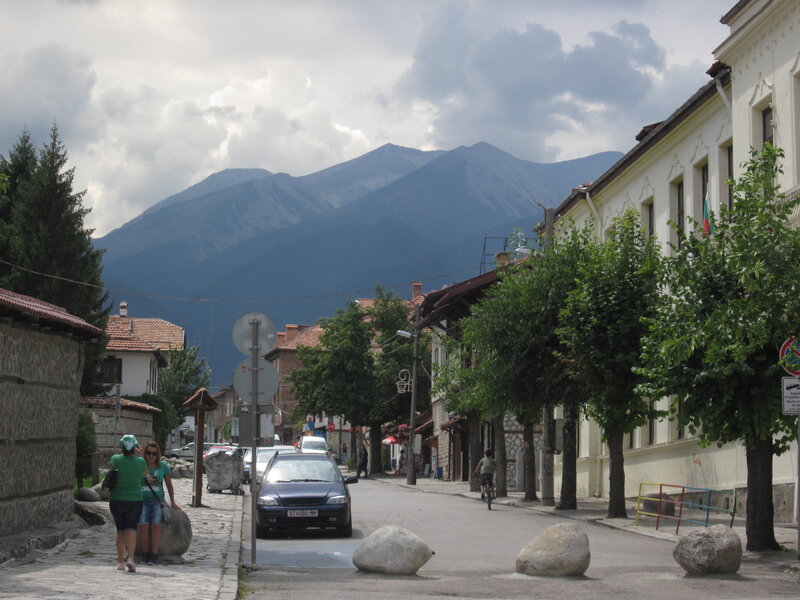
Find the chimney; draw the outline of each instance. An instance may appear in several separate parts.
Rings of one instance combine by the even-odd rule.
[[[283,345],[285,343],[286,339],[286,333],[284,332],[277,332],[277,341],[276,346],[279,347]]]
[[[412,298],[410,299],[414,300],[418,298],[418,297],[422,295],[422,282],[417,281],[412,283]]]
[[[128,306],[127,302],[123,301],[121,301],[119,305],[119,316],[122,317],[128,317]]]
[[[286,341],[288,342],[296,336],[300,330],[300,326],[296,324],[286,324],[285,329]]]

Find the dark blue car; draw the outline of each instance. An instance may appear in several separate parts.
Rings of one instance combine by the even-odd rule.
[[[325,454],[279,454],[274,456],[267,466],[259,487],[257,503],[257,535],[264,536],[271,530],[296,530],[314,528],[335,528],[341,536],[348,537],[352,536],[351,501],[347,485],[358,481],[356,477],[344,478],[333,460]]]

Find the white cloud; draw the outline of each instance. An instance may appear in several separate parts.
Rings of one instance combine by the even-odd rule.
[[[0,153],[6,153],[26,125],[40,142],[55,119],[69,152],[77,186],[87,189],[88,222],[101,235],[130,219],[155,202],[225,167],[259,167],[301,175],[354,157],[387,142],[423,148],[447,148],[486,140],[524,159],[553,161],[608,149],[628,150],[640,125],[666,116],[702,83],[711,52],[726,32],[715,20],[729,8],[732,0],[632,0],[537,2],[510,0],[506,2],[409,0],[405,2],[244,0],[234,3],[198,0],[135,3],[124,0],[7,2],[0,25],[4,49],[0,51]]]

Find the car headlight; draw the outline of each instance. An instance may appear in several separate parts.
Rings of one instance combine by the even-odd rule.
[[[347,504],[348,502],[348,497],[345,495],[341,495],[339,496],[335,496],[331,497],[327,500],[327,504]]]
[[[278,499],[272,496],[260,496],[257,501],[257,505],[270,506],[278,505]]]

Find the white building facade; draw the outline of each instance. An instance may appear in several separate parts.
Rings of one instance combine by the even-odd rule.
[[[750,148],[760,148],[766,140],[784,149],[786,155],[780,180],[783,191],[792,197],[800,193],[800,3],[796,0],[741,0],[721,20],[730,27],[730,35],[714,52],[717,62],[709,71],[710,81],[665,121],[645,127],[637,138],[639,143],[596,181],[575,190],[556,211],[557,220],[573,220],[579,225],[593,216],[598,237],[602,237],[614,218],[631,206],[640,211],[645,228],[658,238],[665,254],[676,237],[669,221],[681,224],[689,231],[692,219],[702,223],[704,203],[717,214],[721,205],[731,203],[727,179],[739,176],[741,164],[749,159]],[[660,419],[638,429],[625,442],[626,497],[637,497],[640,482],[657,482],[722,490],[745,489],[747,472],[744,447],[734,443],[721,448],[701,448],[687,430],[679,429],[674,421]],[[595,424],[583,421],[579,430],[578,467],[578,496],[608,496],[608,454]],[[790,451],[774,459],[775,522],[794,521],[797,448],[796,443]],[[666,410],[668,401],[660,400],[656,407]]]

